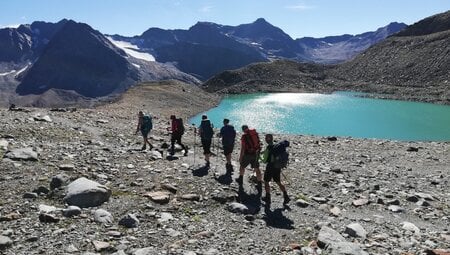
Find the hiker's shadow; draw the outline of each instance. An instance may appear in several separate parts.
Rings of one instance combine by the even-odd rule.
[[[203,177],[207,175],[208,175],[209,167],[207,166],[203,166],[198,168],[197,168],[193,170],[192,171],[193,176],[199,177]]]
[[[238,195],[237,200],[238,202],[247,206],[249,215],[250,214],[258,214],[260,210],[261,206],[261,194],[255,194],[249,193],[251,194],[246,193],[242,185],[240,185],[238,191]]]
[[[272,227],[282,229],[287,229],[289,230],[294,229],[294,222],[290,219],[286,217],[283,213],[284,210],[289,209],[289,207],[282,208],[278,208],[273,211],[272,212],[269,206],[265,206],[265,215],[263,219],[266,223],[266,225]]]
[[[230,185],[232,182],[232,174],[233,168],[231,167],[232,168],[227,168],[226,173],[216,178],[216,180],[220,183],[224,185]]]

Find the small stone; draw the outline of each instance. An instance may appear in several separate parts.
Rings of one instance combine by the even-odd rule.
[[[200,195],[196,194],[184,194],[186,195],[182,195],[181,198],[181,199],[185,200],[194,201],[199,201],[200,199]]]
[[[339,217],[341,213],[341,211],[338,207],[334,206],[330,209],[331,216],[332,215],[336,217]]]
[[[119,221],[119,225],[121,225],[128,228],[134,228],[138,227],[139,223],[139,221],[135,215],[133,214],[129,214],[125,216]]]
[[[178,189],[173,185],[171,184],[163,184],[162,183],[161,188],[175,194],[175,192],[176,194]]]
[[[388,210],[393,211],[391,212],[397,213],[404,212],[404,208],[401,207],[396,205],[390,205],[388,208]]]
[[[12,246],[13,242],[9,237],[0,235],[0,250],[3,250],[11,246]]]
[[[32,118],[36,121],[43,122],[52,122],[52,119],[47,115],[43,116],[37,115]]]
[[[46,213],[41,213],[39,216],[39,218],[40,222],[47,223],[55,223],[59,222],[60,219],[53,215]]]
[[[47,194],[51,191],[49,189],[43,186],[39,186],[37,189],[33,190],[34,193],[41,194]]]
[[[59,169],[65,171],[71,171],[75,170],[75,166],[72,164],[61,164],[63,165],[59,165]]]
[[[354,237],[366,238],[367,233],[366,231],[360,224],[356,223],[352,223],[352,224],[347,225],[345,231],[349,236]]]
[[[393,200],[390,200],[385,203],[388,205],[400,205],[400,201],[397,199]]]
[[[327,198],[319,197],[313,197],[311,198],[314,202],[315,201],[319,203],[324,204],[328,202],[328,199]]]
[[[153,202],[160,204],[167,204],[170,200],[170,193],[161,191],[157,191],[155,192],[151,192],[144,194],[145,197],[149,197]]]
[[[5,154],[5,157],[14,160],[37,161],[38,159],[38,154],[33,150],[34,149],[29,147],[27,148],[15,149],[10,151]]]
[[[71,217],[76,216],[81,214],[81,208],[80,208],[76,206],[68,206],[67,208],[62,210],[63,216],[67,217]]]
[[[234,213],[238,213],[247,214],[249,210],[249,208],[245,205],[240,203],[234,202],[233,202],[228,205],[228,210]]]
[[[34,199],[38,198],[38,194],[33,192],[28,192],[24,194],[23,197],[23,198],[28,199]]]
[[[417,202],[416,205],[424,207],[428,207],[432,205],[431,204],[425,200],[421,200]]]
[[[324,226],[320,229],[318,236],[317,241],[318,239],[318,244],[320,248],[324,248],[333,243],[341,242],[345,242],[345,238],[336,231],[328,227]]]
[[[357,207],[362,206],[368,204],[369,200],[368,202],[368,199],[364,198],[360,198],[362,199],[353,200],[352,204]]]
[[[49,206],[41,204],[39,206],[39,212],[42,213],[49,213],[54,212],[60,210],[54,206]]]
[[[171,213],[163,212],[160,215],[160,219],[159,217],[158,222],[166,222],[170,221],[174,219]]]
[[[411,202],[415,203],[419,201],[419,197],[415,195],[411,195],[409,196],[408,196],[406,200],[410,202]]]
[[[167,228],[166,230],[166,234],[169,236],[173,237],[177,237],[177,236],[181,235],[181,232],[175,230],[171,228]]]
[[[297,199],[296,201],[296,205],[302,208],[305,208],[309,206],[310,204],[306,201],[302,199]]]
[[[108,224],[113,222],[113,216],[107,211],[103,209],[97,209],[94,213],[94,221],[100,223]]]
[[[96,251],[99,252],[107,250],[110,248],[110,244],[108,242],[98,241],[95,240],[93,241],[92,242]]]
[[[410,147],[407,148],[407,151],[410,152],[418,152],[419,150],[419,148],[410,146]]]
[[[420,229],[412,223],[408,222],[403,222],[402,225],[402,229],[412,232],[414,232],[416,234],[420,234]]]
[[[52,178],[50,184],[50,189],[53,190],[61,187],[65,185],[66,185],[67,182],[69,178],[67,175],[63,174],[59,174],[53,177]]]

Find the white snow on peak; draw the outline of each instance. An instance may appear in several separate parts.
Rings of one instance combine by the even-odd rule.
[[[0,73],[0,76],[5,76],[13,73],[17,71],[15,70],[11,70],[11,71],[3,73]]]
[[[30,65],[26,65],[26,66],[18,71],[17,70],[16,77],[21,73],[25,71],[29,66]]]
[[[138,59],[149,61],[155,61],[155,58],[151,54],[143,52],[140,51],[139,47],[128,42],[124,41],[119,41],[115,40],[111,37],[107,37],[107,39],[117,47],[125,51],[128,55]]]
[[[141,68],[141,66],[137,64],[133,63],[131,64],[137,68]]]

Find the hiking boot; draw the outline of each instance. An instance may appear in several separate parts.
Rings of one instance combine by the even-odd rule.
[[[259,196],[260,195],[262,194],[262,183],[263,182],[259,181],[256,186],[256,188]]]
[[[184,150],[185,150],[184,156],[188,156],[188,148],[186,145]]]
[[[210,168],[210,162],[208,161],[206,161],[205,167],[208,168]]]
[[[150,144],[149,150],[151,150],[155,147],[154,146]]]
[[[230,164],[226,163],[226,170],[232,171],[233,169],[232,164]]]
[[[271,195],[270,194],[266,194],[266,196],[264,197],[262,197],[262,201],[263,201],[267,204],[265,205],[270,205],[271,203]]]
[[[145,145],[141,148],[141,152],[142,151],[146,150],[146,145]]]
[[[240,186],[244,185],[243,184],[243,176],[239,176],[239,177],[235,179],[236,181],[239,185]]]
[[[286,192],[284,195],[284,199],[283,204],[285,205],[289,203],[291,199],[289,197]]]

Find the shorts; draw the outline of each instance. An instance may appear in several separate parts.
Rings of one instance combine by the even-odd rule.
[[[201,143],[203,148],[203,153],[206,154],[211,154],[211,144],[212,140],[210,139],[201,139]]]
[[[250,163],[251,168],[259,168],[259,163],[258,158],[259,160],[259,155],[258,153],[256,154],[244,154],[240,163],[240,165],[242,168],[246,168]]]
[[[266,182],[270,182],[273,178],[273,181],[278,182],[280,182],[281,178],[280,177],[281,173],[281,169],[279,168],[275,168],[269,165],[267,165],[266,168],[264,175],[264,181]]]
[[[147,138],[149,133],[150,133],[150,130],[147,130],[141,129],[141,133],[144,138]]]
[[[232,153],[234,148],[234,144],[230,144],[232,145],[223,145],[223,151],[224,155],[227,155]]]

